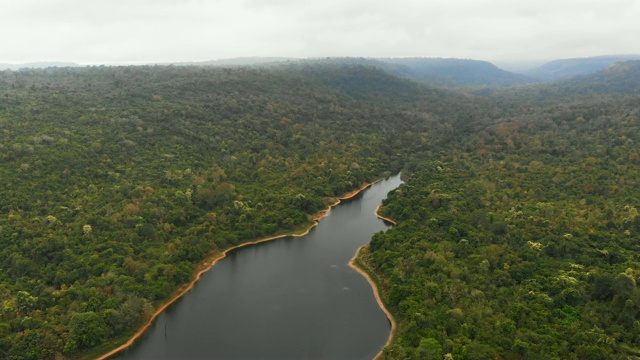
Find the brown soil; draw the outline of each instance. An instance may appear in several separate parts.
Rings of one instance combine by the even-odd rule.
[[[389,218],[383,216],[379,214],[378,210],[382,207],[381,203],[376,209],[375,211],[375,215],[379,218],[392,224],[395,225],[397,224],[396,221],[393,220]]]

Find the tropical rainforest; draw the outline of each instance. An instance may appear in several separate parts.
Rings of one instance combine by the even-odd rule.
[[[93,358],[125,341],[181,286],[189,282],[201,262],[233,246],[264,237],[301,231],[313,223],[313,217],[343,194],[401,170],[406,183],[391,193],[379,212],[398,223],[389,231],[375,235],[359,262],[373,276],[398,325],[393,341],[381,356],[390,359],[532,359],[545,358],[604,359],[640,356],[640,263],[636,256],[640,231],[638,166],[640,162],[640,62],[624,62],[598,73],[553,83],[503,87],[478,85],[477,73],[468,86],[431,84],[425,75],[414,81],[394,76],[389,64],[335,59],[252,67],[172,66],[115,66],[7,70],[0,73],[0,359]],[[404,64],[392,65],[397,73]]]

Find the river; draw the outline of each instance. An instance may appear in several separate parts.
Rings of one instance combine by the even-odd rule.
[[[396,175],[373,185],[353,198],[345,201],[332,209],[309,234],[303,237],[289,237],[233,250],[204,275],[194,288],[160,315],[146,333],[132,346],[112,359],[371,359],[379,352],[389,336],[390,323],[376,301],[371,287],[364,277],[347,265],[359,247],[368,243],[374,233],[387,229],[390,225],[374,216],[375,209],[388,193],[401,184],[400,176]]]

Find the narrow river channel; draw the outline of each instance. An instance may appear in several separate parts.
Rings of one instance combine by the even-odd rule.
[[[389,336],[390,323],[376,301],[371,287],[364,277],[347,265],[359,247],[368,243],[374,233],[386,229],[390,226],[376,217],[373,212],[389,192],[401,184],[400,176],[396,175],[373,185],[365,191],[333,208],[307,236],[286,238],[241,248],[231,252],[204,275],[193,289],[156,319],[153,325],[133,346],[117,355],[112,359],[371,359],[377,354]]]

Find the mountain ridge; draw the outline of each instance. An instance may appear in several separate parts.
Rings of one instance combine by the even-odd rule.
[[[524,75],[515,73],[502,69],[490,62],[482,60],[451,58],[433,58],[412,57],[408,58],[378,58],[377,60],[387,63],[396,64],[405,66],[408,70],[403,72],[398,71],[394,75],[410,78],[414,80],[447,85],[460,86],[509,86],[525,84],[534,81]]]
[[[522,72],[524,74],[540,81],[550,81],[559,80],[592,73],[602,70],[616,63],[629,60],[640,60],[640,55],[636,54],[628,54],[626,55],[608,55],[580,58],[576,58],[558,59],[550,61],[538,67]]]

